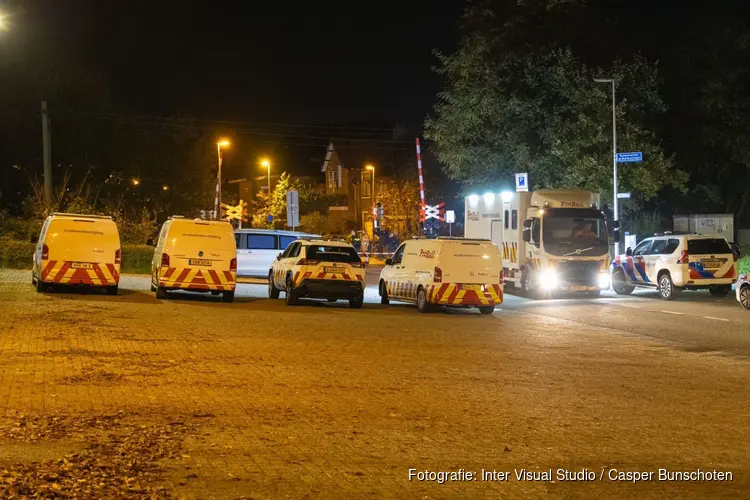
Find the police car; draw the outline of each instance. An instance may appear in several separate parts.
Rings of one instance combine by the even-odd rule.
[[[612,287],[618,295],[628,295],[637,287],[657,289],[664,300],[672,300],[680,291],[706,289],[715,297],[724,297],[728,295],[737,276],[737,257],[725,238],[710,235],[666,233],[642,240],[634,249],[628,248],[626,254],[617,256],[612,265]]]
[[[283,290],[288,305],[296,305],[300,298],[308,298],[327,299],[330,303],[340,299],[348,300],[351,308],[362,308],[366,277],[365,266],[355,248],[346,242],[317,239],[298,239],[289,245],[284,252],[279,254],[271,266],[268,276],[268,293],[270,298],[278,298]]]

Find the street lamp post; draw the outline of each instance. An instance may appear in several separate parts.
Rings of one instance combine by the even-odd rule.
[[[612,132],[613,154],[613,220],[615,221],[619,220],[618,207],[618,182],[617,159],[616,125],[616,110],[615,87],[615,81],[613,77],[612,79],[594,79],[595,82],[600,83],[610,83],[612,91]],[[619,254],[619,242],[614,242],[615,256]]]
[[[372,203],[372,209],[374,210],[376,206],[375,189],[375,166],[369,164],[364,167],[372,173],[372,181],[371,179],[372,185],[371,193]],[[373,226],[375,226],[377,219],[377,215],[373,212],[375,216],[373,218]],[[373,229],[373,236],[375,235],[375,231]]]
[[[217,142],[218,169],[217,172],[217,181],[215,203],[214,217],[215,221],[220,219],[221,191],[221,173],[223,157],[222,156],[222,147],[229,147],[229,140],[221,140]]]
[[[270,170],[271,162],[267,159],[262,159],[261,163],[262,166],[267,168],[267,184],[268,194],[270,198],[271,189],[270,172]]]

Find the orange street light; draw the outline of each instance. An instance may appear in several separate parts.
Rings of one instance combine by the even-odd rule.
[[[140,180],[136,178],[133,178],[131,182],[133,186],[138,186],[140,184]]]
[[[265,158],[264,157],[261,161],[262,166],[267,168],[268,190],[269,196],[271,191],[270,175],[270,171],[271,163],[269,159]]]
[[[163,191],[168,191],[169,188],[168,185],[163,185],[162,188]]]

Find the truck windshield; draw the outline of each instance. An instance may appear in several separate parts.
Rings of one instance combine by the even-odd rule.
[[[593,211],[589,213],[573,214],[569,213],[560,213],[552,212],[543,219],[543,240],[546,252],[556,255],[571,256],[575,255],[588,256],[600,255],[607,252],[608,236],[606,224],[602,215]]]

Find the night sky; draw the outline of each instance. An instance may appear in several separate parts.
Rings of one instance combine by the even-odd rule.
[[[458,0],[442,2],[417,1],[345,2],[271,1],[231,2],[189,1],[126,1],[43,0],[34,8],[36,19],[28,18],[30,22],[43,22],[52,38],[89,66],[97,69],[108,83],[116,104],[137,112],[152,114],[181,114],[210,119],[239,120],[278,123],[336,123],[353,121],[391,124],[402,123],[419,125],[434,103],[439,81],[430,68],[435,62],[432,49],[453,47],[457,36],[456,22],[465,2]]]

